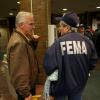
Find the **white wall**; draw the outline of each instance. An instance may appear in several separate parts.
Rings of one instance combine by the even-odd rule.
[[[94,29],[95,31],[98,27],[98,23],[100,26],[100,20],[93,19],[92,24],[93,31]]]
[[[52,45],[53,42],[54,44],[55,39],[57,34],[56,25],[48,25],[48,47]]]
[[[97,28],[98,21],[95,19],[93,19],[92,22],[92,29],[94,30],[98,29]]]

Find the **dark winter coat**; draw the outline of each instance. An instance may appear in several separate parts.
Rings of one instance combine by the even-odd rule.
[[[45,58],[44,64],[45,70],[47,74],[48,75],[49,75],[54,72],[54,70],[58,69],[58,81],[56,82],[52,82],[52,89],[53,87],[52,95],[57,96],[63,96],[72,94],[80,92],[83,90],[86,84],[87,83],[89,70],[90,70],[94,69],[97,61],[97,56],[95,48],[92,42],[87,38],[82,36],[78,33],[69,33],[57,39],[53,45],[49,48],[48,49],[46,53]]]

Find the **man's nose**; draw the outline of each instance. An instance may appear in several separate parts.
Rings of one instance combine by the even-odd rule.
[[[33,29],[35,29],[35,25],[33,25]]]

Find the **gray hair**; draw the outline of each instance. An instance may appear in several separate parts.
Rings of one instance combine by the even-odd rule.
[[[77,28],[73,27],[72,27],[64,22],[65,21],[60,21],[60,24],[64,26],[65,27],[66,26],[70,28],[72,30],[70,31],[77,32]]]
[[[69,27],[70,30],[71,28],[71,26],[67,24],[63,21],[60,21],[60,25],[64,26],[62,27],[67,27],[65,26]]]
[[[26,16],[32,16],[34,15],[30,12],[21,11],[20,13],[19,11],[16,17],[16,21],[15,24],[16,26],[21,23],[26,22],[27,22]]]
[[[65,22],[61,20],[60,23],[61,25],[65,26],[69,26],[69,25],[65,23]]]

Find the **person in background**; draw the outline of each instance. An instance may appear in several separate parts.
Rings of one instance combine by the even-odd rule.
[[[95,43],[94,36],[94,32],[90,26],[86,26],[88,27],[85,29],[84,35],[88,37],[89,39],[93,41],[94,45]]]
[[[95,38],[96,36],[95,41],[95,45],[97,52],[99,58],[100,56],[100,24],[99,24],[97,29],[95,31]]]
[[[16,17],[16,29],[13,33],[9,41],[7,49],[8,65],[10,75],[11,79],[11,81],[18,96],[18,100],[32,100],[32,95],[36,94],[35,93],[35,88],[37,76],[38,72],[36,56],[35,53],[36,45],[36,43],[34,48],[34,43],[38,41],[39,37],[38,35],[33,35],[35,26],[34,17],[32,13],[28,12],[27,12],[22,11],[18,13]]]
[[[56,100],[82,100],[82,94],[85,87],[88,79],[88,75],[89,71],[94,69],[96,65],[97,61],[97,54],[94,45],[90,40],[83,36],[78,33],[74,32],[73,33],[71,29],[74,27],[75,29],[79,25],[79,21],[78,17],[76,13],[70,13],[72,12],[68,13],[63,16],[62,17],[60,21],[60,26],[59,28],[61,33],[61,37],[60,37],[47,49],[44,60],[44,66],[47,76],[49,76],[54,72],[57,70],[58,70],[58,80],[51,82],[51,94],[55,99]]]
[[[82,36],[84,36],[85,29],[84,28],[81,24],[78,28],[77,32],[81,33]]]
[[[80,33],[81,33],[81,35],[85,36],[94,43],[95,46],[95,35],[93,30],[89,27],[86,29],[81,25],[79,26],[77,31]]]

